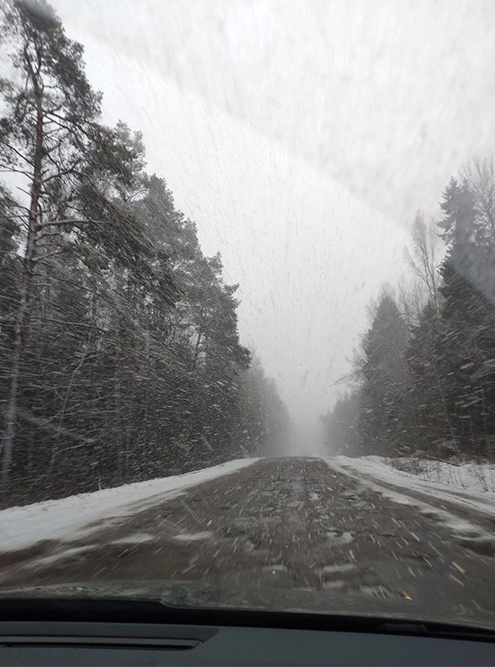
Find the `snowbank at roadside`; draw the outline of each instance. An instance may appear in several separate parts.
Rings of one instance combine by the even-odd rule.
[[[339,456],[328,460],[331,466],[360,478],[371,480],[387,485],[397,487],[407,497],[408,491],[416,491],[443,500],[490,514],[495,516],[495,493],[484,490],[478,479],[470,472],[475,464],[466,464],[466,469],[461,477],[454,478],[449,476],[448,468],[449,464],[445,464],[444,475],[439,481],[433,481],[398,468],[390,463],[387,458],[375,456],[355,458]],[[466,486],[461,486],[451,482],[450,479],[463,479]],[[467,486],[469,479],[471,484]]]
[[[456,464],[421,458],[391,458],[376,456],[362,457],[368,460],[388,466],[391,466],[399,472],[407,475],[411,474],[424,481],[444,484],[473,492],[495,492],[495,465],[487,463],[480,464],[476,463],[468,463]]]
[[[235,460],[216,466],[181,475],[134,483],[90,493],[76,495],[61,499],[46,501],[25,506],[17,506],[0,511],[0,552],[26,548],[42,540],[70,539],[92,530],[95,522],[105,519],[130,516],[147,508],[165,501],[198,484],[232,473],[252,464],[260,459],[253,458]]]

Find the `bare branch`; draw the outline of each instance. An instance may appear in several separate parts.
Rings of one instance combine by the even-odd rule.
[[[106,221],[94,220],[67,219],[62,220],[45,222],[37,226],[40,230],[46,227],[69,225],[76,224],[74,225],[89,224],[94,224],[103,223]]]
[[[82,158],[74,162],[72,166],[55,174],[53,174],[43,180],[43,185],[55,178],[59,178],[65,175],[72,174],[82,175],[81,173],[76,171],[76,165],[82,161]]]
[[[63,238],[63,235],[59,232],[49,232],[41,234],[38,238],[38,241],[40,241],[46,238],[50,238],[59,237]]]
[[[19,151],[12,146],[7,142],[4,140],[0,139],[0,143],[1,143],[6,146],[10,150],[14,152],[19,157],[27,162],[32,166],[34,166],[34,162],[25,156]]]
[[[49,258],[49,257],[58,256],[64,253],[63,249],[62,250],[56,251],[48,253],[40,257],[38,257],[32,260],[32,263],[37,264]]]

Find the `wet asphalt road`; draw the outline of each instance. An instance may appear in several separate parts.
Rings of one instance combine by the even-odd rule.
[[[168,599],[173,602],[174,588],[169,582],[189,582],[203,604],[239,604],[348,613],[380,613],[450,621],[495,623],[495,559],[490,540],[469,542],[435,517],[420,512],[414,505],[398,504],[320,459],[313,458],[264,459],[229,475],[198,485],[163,503],[129,517],[98,522],[83,538],[69,542],[47,541],[20,552],[0,553],[0,590],[6,594],[11,588],[68,585],[76,592],[89,584],[104,593],[129,582],[146,593],[153,589],[160,594],[172,590]],[[495,527],[485,516],[479,521],[486,535]],[[191,604],[195,604],[195,593],[181,594],[182,601],[189,596]]]

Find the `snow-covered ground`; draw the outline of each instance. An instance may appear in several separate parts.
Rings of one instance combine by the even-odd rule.
[[[72,539],[93,530],[95,522],[128,516],[165,501],[198,484],[232,473],[252,464],[259,459],[252,458],[235,460],[216,466],[181,475],[151,480],[85,494],[76,495],[61,499],[46,501],[25,506],[8,508],[0,512],[0,552],[26,548],[41,540]]]
[[[411,473],[416,477],[428,482],[440,483],[474,492],[495,492],[495,465],[487,463],[468,463],[456,464],[421,458],[390,458],[375,456],[364,457],[370,461],[390,466],[405,474]]]
[[[377,490],[400,503],[407,504],[418,504],[417,500],[411,497],[411,492],[415,492],[455,505],[495,516],[495,492],[486,490],[486,484],[482,483],[477,473],[475,464],[466,464],[462,466],[454,466],[459,469],[453,475],[452,464],[438,463],[436,476],[432,479],[427,470],[418,467],[419,475],[397,468],[397,459],[392,466],[389,459],[377,456],[356,458],[339,456],[328,460],[329,464],[336,469],[359,478],[366,482],[373,482]],[[391,485],[396,490],[390,489]],[[489,474],[495,474],[493,470]]]

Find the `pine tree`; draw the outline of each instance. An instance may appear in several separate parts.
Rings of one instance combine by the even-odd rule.
[[[409,406],[412,416],[410,431],[411,453],[425,455],[437,458],[442,458],[459,453],[459,444],[449,401],[449,371],[447,341],[445,334],[445,325],[433,302],[426,306],[417,325],[413,329],[407,352],[407,358],[411,375],[411,401]]]
[[[249,456],[275,455],[286,451],[290,427],[290,422],[286,407],[280,398],[276,385],[273,379],[267,377],[263,369],[261,362],[257,356],[253,356],[250,367],[241,374],[239,395],[240,407],[235,438],[240,444],[242,453]]]
[[[439,225],[445,231],[444,235],[448,243],[448,252],[441,268],[443,283],[441,289],[443,300],[441,312],[445,328],[445,352],[447,404],[458,446],[468,455],[485,455],[487,442],[495,432],[495,416],[491,407],[495,396],[495,379],[490,362],[495,356],[495,348],[492,333],[495,322],[495,308],[486,295],[494,292],[495,283],[490,286],[492,271],[480,238],[486,238],[486,231],[481,223],[476,199],[470,184],[466,180],[459,186],[455,180],[449,184],[441,204],[444,216]]]
[[[405,355],[409,335],[406,324],[392,295],[385,291],[380,297],[375,310],[371,326],[365,335],[362,343],[363,361],[360,372],[362,380],[361,389],[361,412],[358,426],[364,452],[384,455],[396,455],[407,448],[407,401],[409,390],[409,375]]]
[[[329,454],[336,455],[356,456],[362,453],[367,453],[366,447],[369,445],[366,438],[362,444],[361,442],[358,424],[360,413],[360,400],[361,402],[360,390],[356,390],[346,394],[338,399],[332,411],[320,417],[325,430],[325,443]]]
[[[61,239],[61,232],[74,224],[66,215],[71,180],[82,170],[87,143],[94,140],[95,123],[100,107],[100,96],[92,91],[85,76],[82,61],[82,47],[66,37],[59,19],[48,4],[41,0],[10,0],[4,10],[3,45],[10,53],[15,75],[2,85],[7,112],[0,120],[0,142],[3,147],[1,163],[28,183],[28,206],[14,208],[26,235],[18,312],[16,317],[10,394],[6,411],[2,469],[4,481],[10,472],[15,435],[19,391],[22,380],[24,355],[29,336],[30,314],[38,267],[53,256],[64,252],[63,244],[54,250],[51,241]]]

